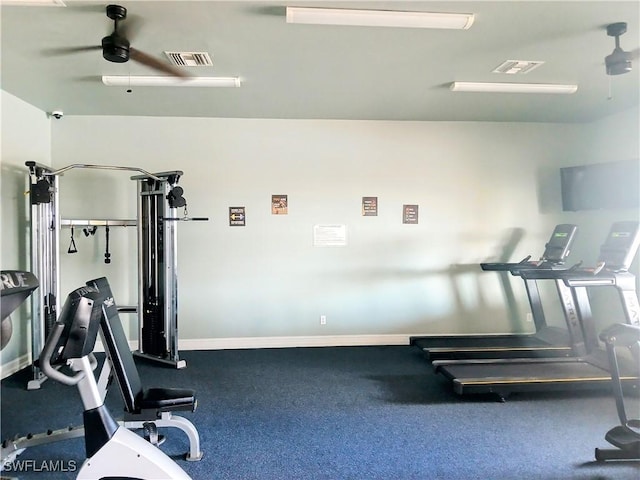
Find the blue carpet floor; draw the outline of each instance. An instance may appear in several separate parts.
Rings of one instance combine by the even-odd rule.
[[[318,348],[181,352],[189,366],[181,371],[141,361],[137,362],[145,386],[188,387],[198,391],[199,408],[194,414],[184,414],[199,428],[204,456],[200,463],[181,460],[188,448],[186,436],[176,429],[164,430],[170,436],[161,448],[174,458],[194,480],[308,479],[453,480],[639,480],[640,466],[629,462],[602,464],[594,462],[594,447],[608,447],[603,435],[617,423],[614,400],[605,392],[568,392],[513,394],[505,404],[490,396],[458,397],[444,378],[435,374],[415,347],[388,347]],[[2,381],[1,418],[2,438],[78,424],[82,417],[79,395],[73,388],[47,381],[39,391],[25,391],[28,372],[22,372]],[[82,438],[30,448],[18,458],[30,471],[4,471],[4,477],[42,480],[75,478],[76,472],[35,471],[44,461],[59,460],[61,465],[80,465],[85,451]],[[117,417],[123,406],[115,386],[108,394],[107,404]],[[634,414],[640,411],[637,397],[629,402]]]

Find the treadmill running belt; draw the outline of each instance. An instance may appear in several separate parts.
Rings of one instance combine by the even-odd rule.
[[[488,393],[493,392],[505,394],[515,391],[540,390],[540,385],[546,385],[544,390],[566,390],[578,388],[609,388],[611,381],[611,374],[606,370],[586,362],[574,361],[570,362],[546,363],[542,370],[539,365],[516,362],[512,363],[498,363],[487,365],[487,369],[479,368],[479,364],[452,364],[437,366],[436,370],[452,380],[454,391],[459,394]],[[627,374],[622,375],[623,382],[638,384],[639,379],[637,374]]]
[[[573,350],[570,344],[568,332],[564,331],[560,328],[546,327],[543,331],[532,334],[522,335],[524,334],[451,337],[452,336],[418,338],[413,341],[413,345],[421,348],[428,360],[479,358],[507,358],[538,357],[566,357],[572,355]]]

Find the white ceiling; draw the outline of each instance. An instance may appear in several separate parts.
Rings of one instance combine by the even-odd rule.
[[[629,31],[620,38],[623,49],[630,51],[640,48],[640,2],[588,1],[470,1],[275,1],[122,1],[138,33],[130,40],[133,47],[158,57],[166,50],[210,52],[214,65],[189,70],[196,76],[241,76],[242,88],[135,87],[130,95],[125,88],[103,86],[101,75],[154,75],[158,73],[136,63],[115,64],[103,60],[100,50],[53,56],[54,49],[99,44],[102,37],[112,32],[113,25],[104,12],[105,3],[66,1],[67,7],[1,6],[1,88],[45,111],[62,110],[68,115],[121,115],[317,119],[344,119],[572,122],[591,121],[639,105],[640,59],[636,59],[632,73],[610,77],[605,74],[604,57],[612,52],[615,39],[606,35],[606,24],[627,21]],[[474,25],[467,31],[303,25],[285,23],[286,5],[476,13]],[[480,94],[451,92],[447,86],[453,81],[511,81],[578,84],[578,92],[572,95]],[[546,64],[521,77],[490,73],[505,60],[543,60]],[[610,86],[614,98],[608,99]]]

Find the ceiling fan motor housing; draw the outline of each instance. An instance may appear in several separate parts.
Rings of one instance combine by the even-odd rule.
[[[615,37],[616,45],[614,51],[605,58],[606,71],[608,75],[618,75],[630,72],[632,69],[631,55],[629,52],[625,52],[620,46],[619,37],[627,31],[627,22],[617,22],[607,26],[607,36]]]
[[[606,69],[608,75],[618,75],[630,72],[632,69],[632,63],[630,57],[628,53],[621,50],[616,49],[613,53],[605,58]]]
[[[102,41],[103,57],[110,62],[121,63],[127,62],[129,59],[129,54],[130,44],[128,40],[113,34],[103,38]]]
[[[102,39],[103,56],[106,60],[117,63],[123,63],[129,61],[129,54],[130,42],[125,38],[117,34],[118,26],[118,22],[125,19],[127,15],[127,11],[126,8],[119,5],[111,4],[106,6],[106,13],[108,17],[114,21],[114,32]]]

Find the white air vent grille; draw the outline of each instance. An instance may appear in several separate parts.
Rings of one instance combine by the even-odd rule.
[[[502,64],[492,71],[492,73],[496,73],[509,74],[513,75],[516,74],[525,74],[542,65],[545,61],[534,61],[512,60],[507,60]]]
[[[165,53],[172,64],[178,66],[189,67],[212,66],[212,61],[208,52],[172,52],[166,51]]]

